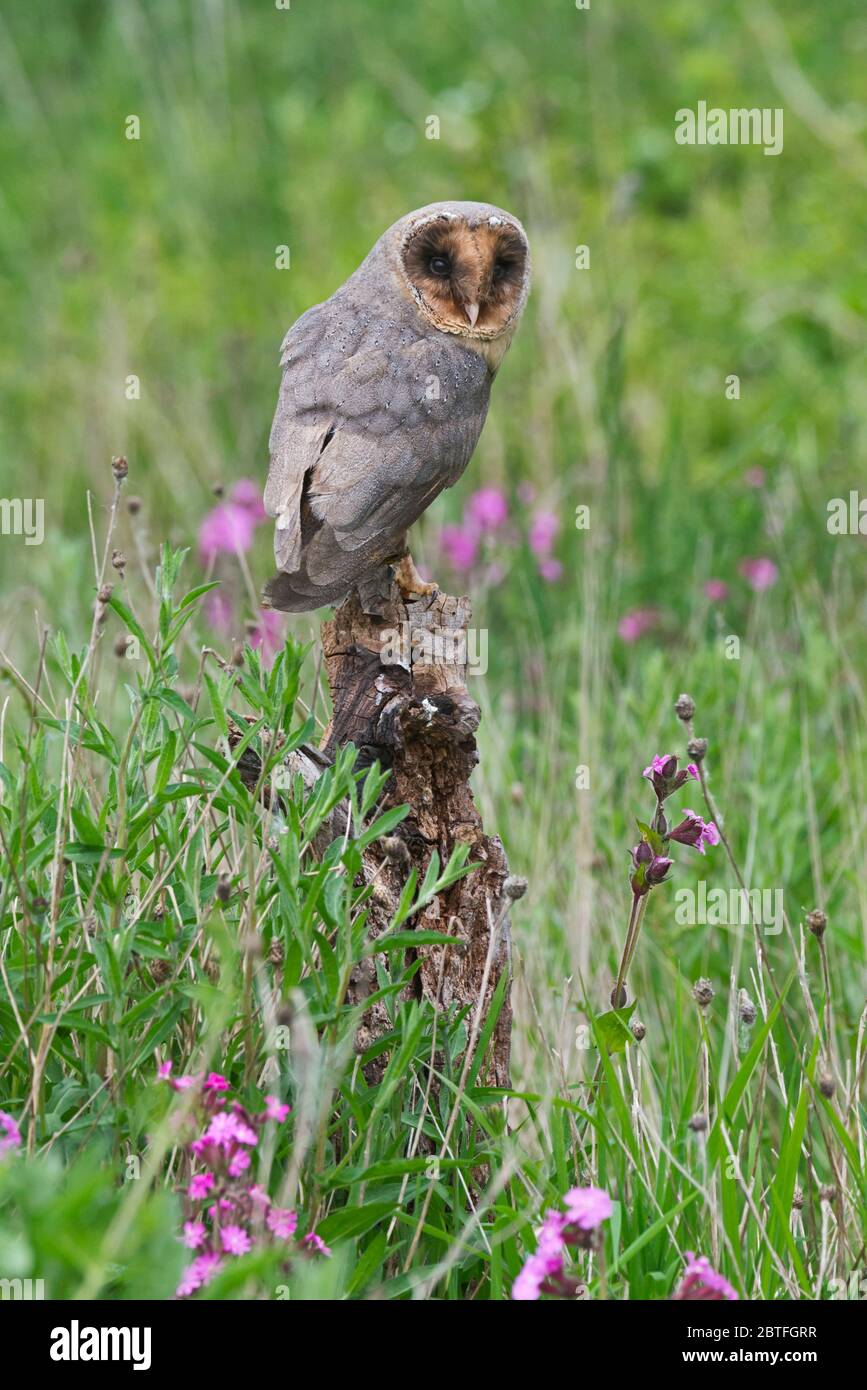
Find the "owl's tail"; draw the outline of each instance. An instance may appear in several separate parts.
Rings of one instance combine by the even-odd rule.
[[[339,602],[349,590],[345,580],[338,584],[322,585],[314,584],[303,568],[292,573],[278,571],[264,586],[264,596],[266,604],[274,609],[289,612],[306,612]]]
[[[264,602],[273,609],[289,612],[304,612],[339,603],[355,588],[364,612],[375,615],[384,614],[392,597],[393,583],[391,567],[386,563],[367,567],[358,578],[343,577],[325,585],[314,583],[303,567],[292,573],[280,571],[267,582],[264,589]]]

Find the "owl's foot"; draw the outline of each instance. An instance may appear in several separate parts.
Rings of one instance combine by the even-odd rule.
[[[396,561],[392,565],[395,581],[402,596],[406,602],[414,597],[432,595],[438,593],[438,584],[425,582],[418,572],[410,553],[408,551]]]

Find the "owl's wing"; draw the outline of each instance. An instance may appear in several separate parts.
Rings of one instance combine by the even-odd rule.
[[[344,579],[351,586],[362,566],[387,558],[390,545],[401,536],[443,489],[457,480],[469,460],[486,417],[490,377],[482,357],[441,334],[393,341],[387,349],[373,346],[343,357],[339,344],[307,354],[289,341],[295,330],[287,337],[286,366],[271,439],[272,457],[265,504],[278,523],[275,551],[280,569],[291,574],[302,562],[312,584],[330,585]]]

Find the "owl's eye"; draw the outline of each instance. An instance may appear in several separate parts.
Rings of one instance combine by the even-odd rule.
[[[492,278],[495,282],[500,280],[506,275],[509,268],[503,261],[497,261],[494,265],[492,274]]]
[[[430,272],[436,276],[441,277],[447,277],[450,273],[451,267],[449,259],[443,256],[432,256],[428,264]]]

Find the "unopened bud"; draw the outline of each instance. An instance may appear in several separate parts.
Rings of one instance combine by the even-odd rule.
[[[822,1096],[827,1099],[831,1099],[835,1092],[835,1082],[833,1077],[829,1073],[825,1073],[820,1076],[819,1083],[819,1090]]]
[[[641,1042],[644,1038],[646,1034],[646,1028],[643,1022],[637,1018],[633,1018],[630,1023],[630,1030],[636,1042]]]
[[[704,758],[707,752],[708,746],[707,740],[703,738],[691,738],[687,744],[687,753],[695,762],[700,763]]]
[[[113,591],[113,586],[110,584],[105,584],[100,589],[98,593],[98,601],[100,605],[104,606],[108,604],[111,598]]]
[[[757,1014],[756,1007],[746,990],[742,989],[739,994],[738,1014],[741,1022],[748,1028],[752,1027],[756,1020]]]
[[[126,558],[122,551],[118,549],[114,549],[111,558],[111,562],[114,569],[117,570],[122,578],[126,563]]]
[[[610,993],[609,997],[612,1008],[618,1008],[623,1009],[626,1005],[628,996],[625,985],[621,985],[620,990],[619,1003],[615,1003],[616,983]]]
[[[114,456],[111,462],[112,471],[116,480],[119,482],[124,480],[128,474],[128,462],[125,456]]]
[[[697,1113],[692,1116],[688,1122],[688,1126],[691,1131],[695,1133],[704,1133],[708,1127],[707,1117],[702,1113]]]

